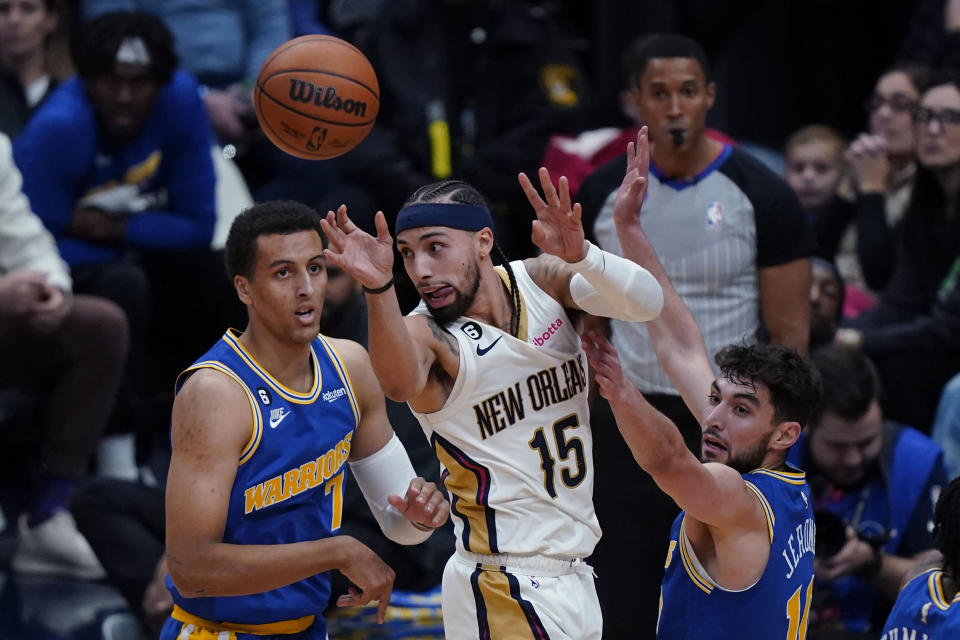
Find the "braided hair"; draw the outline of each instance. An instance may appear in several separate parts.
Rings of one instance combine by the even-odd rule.
[[[942,569],[956,581],[960,583],[960,477],[953,480],[942,492],[937,502],[934,513],[934,527],[933,534],[935,547],[943,554]]]
[[[445,199],[455,203],[489,207],[485,198],[475,187],[463,181],[457,180],[445,180],[425,185],[416,190],[404,203],[404,207],[418,203],[438,202]],[[495,240],[491,253],[494,263],[503,267],[507,274],[512,294],[511,301],[512,305],[510,327],[511,335],[516,336],[519,331],[520,309],[521,302],[519,290],[515,275],[505,254]]]

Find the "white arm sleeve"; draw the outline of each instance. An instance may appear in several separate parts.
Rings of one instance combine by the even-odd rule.
[[[570,291],[573,299],[581,309],[593,315],[612,318],[630,322],[644,322],[657,318],[663,306],[663,291],[656,279],[646,270],[634,262],[607,252],[590,243],[586,257],[579,262],[570,264],[575,273],[570,283]]]
[[[387,444],[373,454],[355,462],[348,463],[373,514],[384,533],[389,539],[399,544],[410,545],[421,543],[431,535],[432,531],[424,531],[417,528],[401,513],[387,502],[387,496],[393,494],[404,496],[411,481],[416,475],[408,456],[398,437],[394,434]]]

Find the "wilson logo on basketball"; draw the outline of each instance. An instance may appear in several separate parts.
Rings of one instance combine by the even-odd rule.
[[[367,106],[365,101],[349,99],[344,100],[338,95],[335,88],[329,86],[325,88],[317,86],[311,82],[299,79],[291,78],[289,92],[290,99],[305,103],[313,102],[315,106],[320,106],[360,117],[365,117]]]

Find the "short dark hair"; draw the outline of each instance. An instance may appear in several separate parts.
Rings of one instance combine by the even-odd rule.
[[[780,345],[766,344],[750,345],[729,345],[716,354],[715,360],[721,371],[721,376],[735,383],[755,387],[759,382],[768,389],[774,410],[774,418],[776,422],[796,421],[802,426],[806,425],[819,402],[821,395],[821,383],[816,371],[809,363],[793,350]]]
[[[150,56],[149,68],[159,84],[164,85],[169,82],[178,63],[172,34],[161,19],[149,13],[140,11],[116,11],[103,14],[82,26],[73,51],[73,56],[79,76],[86,80],[96,78],[111,72],[115,68],[117,51],[126,38],[141,38]]]
[[[674,33],[657,33],[641,36],[632,41],[622,56],[621,64],[624,77],[625,87],[637,87],[639,79],[643,76],[649,61],[656,58],[691,58],[697,61],[703,72],[707,82],[712,82],[712,74],[709,61],[703,48],[694,40],[685,36]]]
[[[873,402],[881,399],[881,385],[876,369],[868,357],[858,350],[835,345],[830,345],[817,350],[811,355],[811,360],[821,376],[824,390],[822,399],[811,422],[811,428],[815,429],[825,412],[830,412],[847,421],[857,420],[865,415]]]
[[[256,260],[257,239],[263,235],[287,235],[303,231],[316,231],[326,247],[326,240],[320,225],[321,215],[306,205],[291,200],[276,200],[260,203],[248,208],[236,217],[232,224],[226,241],[225,258],[227,272],[230,278],[240,275],[252,279],[254,264]]]
[[[952,86],[960,91],[960,74],[952,70],[944,69],[931,72],[927,79],[927,83],[925,87],[919,90],[921,97],[928,91],[936,87],[947,85]]]
[[[935,548],[943,554],[942,567],[955,581],[960,580],[960,477],[953,479],[940,495],[935,507],[933,536]]]

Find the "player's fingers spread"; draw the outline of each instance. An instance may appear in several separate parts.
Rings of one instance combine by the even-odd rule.
[[[522,172],[518,174],[518,180],[528,200],[535,210],[539,211],[540,208],[546,207],[546,204],[540,196],[538,192],[526,174]]]
[[[571,211],[571,218],[572,222],[576,223],[580,223],[582,219],[582,205],[578,202],[573,204]]]
[[[386,218],[382,211],[378,211],[375,215],[375,227],[377,235],[377,239],[386,242],[392,243]]]
[[[535,220],[532,224],[531,237],[531,241],[537,246],[541,248],[546,236],[543,228],[539,220]]]
[[[551,180],[550,173],[545,167],[541,167],[538,172],[545,199],[550,206],[555,207],[559,207],[559,197],[555,188]]]
[[[569,185],[566,175],[559,178],[559,202],[562,210],[566,211],[570,210],[571,204]]]

